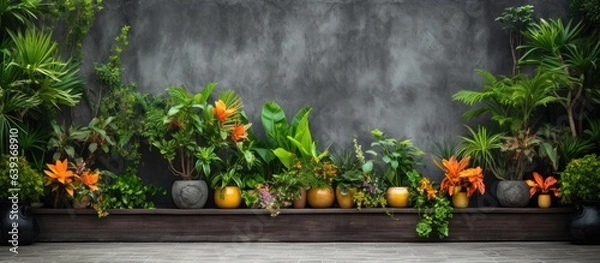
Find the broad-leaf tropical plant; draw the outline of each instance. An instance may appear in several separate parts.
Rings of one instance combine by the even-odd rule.
[[[560,192],[559,193],[559,189],[555,186],[557,184],[558,180],[552,176],[549,176],[544,180],[542,176],[537,172],[533,172],[533,176],[535,181],[531,180],[526,180],[527,185],[531,188],[529,192],[531,198],[538,191],[543,194],[551,193],[558,197]]]

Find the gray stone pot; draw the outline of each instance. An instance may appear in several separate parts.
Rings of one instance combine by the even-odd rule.
[[[496,196],[501,206],[508,207],[523,207],[528,205],[530,200],[529,192],[529,188],[524,180],[505,180],[499,182],[497,186]]]
[[[195,209],[204,207],[207,201],[209,193],[208,187],[205,181],[201,180],[178,180],[173,183],[172,190],[172,197],[175,204],[178,208],[183,209]]]

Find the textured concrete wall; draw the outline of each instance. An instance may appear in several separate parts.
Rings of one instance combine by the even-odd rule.
[[[85,44],[86,73],[94,61],[103,61],[121,25],[125,23],[132,25],[130,44],[123,57],[126,81],[136,82],[142,91],[161,94],[167,86],[183,84],[195,90],[212,81],[219,82],[218,90],[235,89],[241,96],[256,131],[262,129],[259,121],[260,111],[264,102],[275,101],[281,104],[290,116],[305,105],[313,106],[312,124],[314,135],[323,147],[331,144],[348,148],[354,134],[366,140],[372,128],[378,128],[397,138],[412,137],[417,146],[430,151],[433,141],[454,140],[465,131],[460,115],[466,108],[449,97],[459,89],[480,87],[480,81],[473,69],[480,68],[508,75],[511,64],[507,35],[494,20],[506,7],[527,4],[535,5],[536,16],[553,17],[565,14],[566,0],[511,1],[475,0],[280,0],[155,0],[133,1],[105,0],[105,7]]]

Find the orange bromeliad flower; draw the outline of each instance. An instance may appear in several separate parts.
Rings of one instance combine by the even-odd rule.
[[[526,182],[530,188],[530,197],[534,195],[537,191],[541,191],[541,193],[546,193],[551,192],[557,197],[558,197],[560,193],[558,188],[553,186],[558,182],[557,179],[552,176],[547,177],[544,181],[541,175],[536,172],[533,172],[533,175],[535,182],[531,180],[526,180]]]
[[[234,142],[237,142],[244,139],[248,139],[247,136],[248,136],[247,131],[247,130],[250,126],[250,124],[246,125],[240,124],[236,124],[232,129],[232,135],[231,135]]]
[[[90,172],[89,170],[84,172],[83,173],[80,177],[81,182],[87,186],[90,190],[95,191],[99,190],[98,186],[96,185],[98,181],[99,177],[99,173],[97,172]]]
[[[461,185],[463,180],[459,175],[467,166],[471,156],[467,156],[460,161],[459,162],[453,154],[449,160],[443,159],[441,165],[436,161],[434,159],[434,164],[439,168],[445,173],[445,178],[441,181],[440,188],[442,189],[446,189],[450,196],[452,196],[456,190],[455,187]]]
[[[476,191],[478,190],[480,194],[485,194],[485,186],[483,182],[483,172],[481,167],[477,167],[475,168],[470,168],[463,171],[459,173],[459,177],[463,180],[465,185],[467,189],[467,195],[470,196]]]
[[[228,108],[226,104],[221,100],[219,100],[215,102],[215,106],[213,110],[213,112],[220,122],[223,123],[227,120],[228,117],[236,113],[238,109],[238,107],[236,107]]]
[[[430,180],[424,177],[420,180],[420,187],[419,187],[421,191],[425,191],[427,194],[427,199],[429,200],[436,197],[437,192],[438,191],[434,189],[432,184]]]
[[[44,173],[50,178],[45,185],[49,185],[57,182],[63,185],[65,190],[70,196],[74,195],[75,188],[73,184],[74,179],[79,178],[72,171],[68,169],[68,159],[63,160],[65,161],[56,160],[55,164],[47,164],[47,167],[51,170],[44,170]],[[60,185],[55,184],[52,190],[54,191],[58,189]]]
[[[44,170],[45,174],[52,179],[57,181],[64,185],[71,183],[75,175],[72,171],[68,169],[68,161],[66,158],[64,161],[56,160],[55,164],[47,164],[47,167],[51,170]]]

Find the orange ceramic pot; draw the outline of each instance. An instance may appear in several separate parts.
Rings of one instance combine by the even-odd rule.
[[[539,194],[538,197],[538,204],[539,208],[549,208],[551,205],[551,198],[550,194]]]
[[[409,191],[407,187],[389,187],[386,192],[386,199],[388,206],[395,208],[403,208],[408,206],[409,204],[409,195],[410,195]]]
[[[218,208],[227,209],[234,209],[239,207],[242,201],[240,188],[236,186],[227,186],[222,191],[220,187],[216,189],[214,195],[215,203]]]
[[[293,201],[293,207],[299,209],[305,208],[307,201],[307,190],[303,189],[301,191],[301,196]]]
[[[457,192],[452,195],[452,203],[454,208],[464,208],[468,207],[469,203],[469,197],[466,192]]]
[[[335,193],[331,187],[323,187],[317,188],[313,187],[308,191],[307,196],[307,200],[309,205],[313,208],[327,208],[331,207],[334,203],[335,199]]]
[[[346,209],[351,208],[353,207],[355,203],[353,199],[353,195],[356,191],[356,188],[353,188],[349,189],[348,193],[344,195],[341,190],[340,188],[336,188],[335,197],[336,200],[340,208]]]

